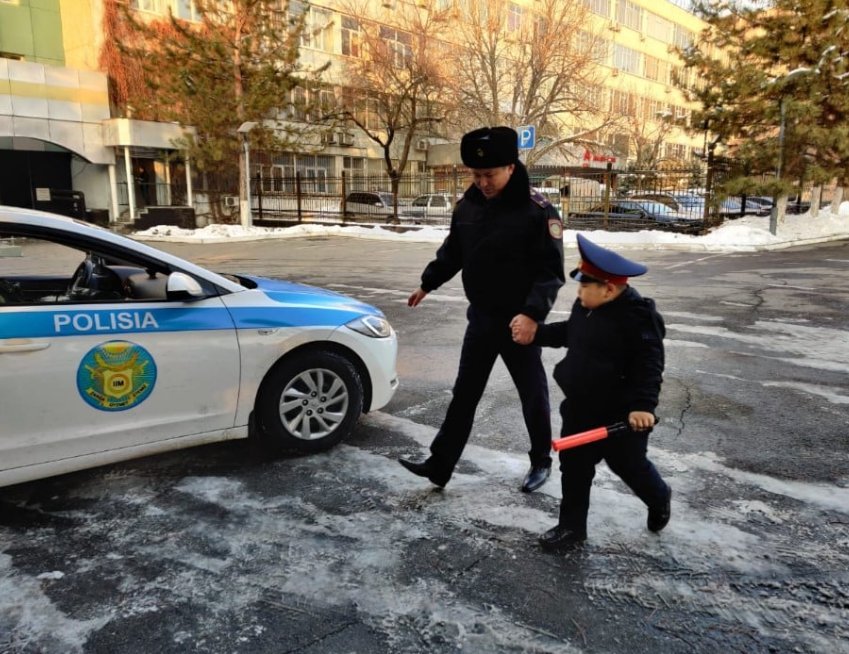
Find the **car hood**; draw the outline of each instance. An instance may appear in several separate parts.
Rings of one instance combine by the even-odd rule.
[[[361,315],[383,315],[381,311],[373,306],[342,294],[325,289],[283,280],[273,279],[248,275],[238,275],[249,280],[257,285],[257,289],[263,292],[270,300],[283,304],[345,311]]]

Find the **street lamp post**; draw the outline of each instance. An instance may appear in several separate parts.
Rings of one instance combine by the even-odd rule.
[[[248,121],[242,123],[237,130],[243,145],[244,167],[244,178],[240,202],[240,220],[241,224],[244,228],[248,228],[252,226],[251,196],[250,185],[250,166],[249,143],[249,132],[257,126],[258,122]]]

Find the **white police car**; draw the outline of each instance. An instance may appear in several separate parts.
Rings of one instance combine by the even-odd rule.
[[[48,213],[0,206],[0,256],[0,296],[0,486],[183,447],[255,434],[277,448],[316,451],[330,447],[351,431],[361,412],[378,409],[389,401],[397,386],[395,333],[379,309],[330,291],[272,279],[216,274],[182,259],[97,227]]]

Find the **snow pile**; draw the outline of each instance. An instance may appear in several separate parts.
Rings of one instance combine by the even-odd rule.
[[[841,203],[836,214],[828,207],[823,208],[815,219],[808,213],[785,216],[778,226],[777,235],[770,234],[770,216],[748,216],[730,221],[704,235],[696,236],[670,232],[649,230],[632,232],[585,231],[595,243],[607,245],[713,251],[751,251],[761,249],[776,249],[802,243],[812,243],[849,238],[849,201]],[[144,240],[203,243],[214,243],[313,236],[340,236],[387,240],[440,243],[446,236],[446,227],[409,227],[346,225],[329,225],[314,223],[306,223],[294,226],[276,228],[260,227],[245,228],[240,225],[216,224],[193,230],[170,226],[159,226],[135,233],[134,237]],[[575,247],[575,231],[566,229],[563,243],[568,247]]]

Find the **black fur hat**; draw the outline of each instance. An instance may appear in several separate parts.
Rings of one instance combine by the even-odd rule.
[[[476,169],[494,168],[516,163],[518,159],[518,136],[516,131],[508,126],[486,127],[469,132],[462,137],[461,144],[461,159],[466,167]]]

